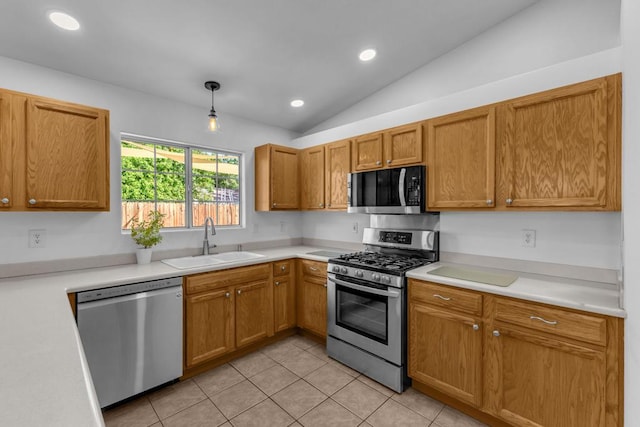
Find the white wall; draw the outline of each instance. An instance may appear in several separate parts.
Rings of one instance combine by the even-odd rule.
[[[605,50],[619,45],[620,0],[542,0],[523,11],[428,64],[305,133],[310,134],[409,106],[438,98],[562,62]],[[379,60],[384,60],[384,52],[378,52]]]
[[[640,15],[640,3],[636,0],[622,0],[621,28],[623,56],[623,192],[624,246],[625,270],[624,269],[625,307],[628,315],[625,326],[625,426],[640,426],[640,421],[640,381],[640,266],[640,194],[640,169],[638,165],[640,158],[640,75],[640,27],[637,20]]]
[[[102,213],[6,212],[0,213],[0,264],[83,257],[134,252],[135,245],[129,236],[120,233],[120,152],[119,143],[120,131],[237,151],[245,153],[244,171],[247,229],[220,230],[214,240],[218,244],[229,244],[300,237],[302,220],[298,213],[254,213],[253,147],[269,142],[287,145],[296,134],[224,114],[223,106],[218,106],[223,130],[215,134],[205,131],[209,98],[203,88],[202,109],[191,106],[17,61],[0,57],[0,85],[4,88],[110,109],[111,145],[111,180],[111,211]],[[158,248],[162,250],[200,247],[202,240],[202,230],[163,232],[165,238]],[[27,243],[28,229],[45,229],[47,233],[46,248],[29,249]],[[285,222],[285,232],[281,233],[281,221]]]
[[[367,118],[297,138],[293,143],[300,148],[310,146],[466,109],[619,72],[622,66],[622,50],[619,46],[619,2],[604,0],[581,2],[580,14],[576,14],[576,1],[551,2],[544,0],[394,84],[390,88],[375,95],[335,118],[337,122],[360,116]],[[618,270],[621,264],[621,213],[515,213],[443,212],[440,217],[441,251],[603,268]],[[339,229],[345,229],[349,223],[348,214],[334,214],[330,216],[313,216],[313,227],[305,216],[303,227],[303,237],[320,238],[316,231],[324,232],[333,221],[345,224]],[[534,229],[537,233],[536,248],[524,248],[521,241],[522,229]],[[402,106],[397,110],[375,115],[388,105]],[[467,81],[483,83],[458,92],[459,87],[468,87]],[[419,95],[423,97],[421,102],[416,104]],[[591,28],[587,23],[599,24]],[[397,89],[399,96],[390,89]]]

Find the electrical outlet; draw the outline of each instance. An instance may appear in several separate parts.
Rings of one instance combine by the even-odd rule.
[[[359,224],[358,222],[354,222],[352,226],[352,232],[356,234],[358,233],[359,229]]]
[[[536,230],[530,230],[524,229],[526,230],[522,230],[522,246],[525,247],[534,248],[536,245]]]
[[[42,248],[46,247],[46,230],[42,229],[36,230],[29,230],[28,234],[29,240],[28,244],[29,248]]]

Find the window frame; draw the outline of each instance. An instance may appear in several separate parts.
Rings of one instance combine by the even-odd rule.
[[[122,142],[128,140],[143,144],[152,144],[155,146],[166,146],[184,149],[185,162],[184,160],[185,173],[184,177],[185,181],[185,226],[167,227],[166,230],[181,231],[186,230],[201,229],[205,225],[193,226],[193,159],[192,155],[193,150],[197,150],[216,153],[218,155],[229,155],[238,157],[238,224],[226,225],[215,224],[216,228],[227,229],[239,229],[245,227],[245,186],[244,171],[245,153],[240,151],[229,150],[177,141],[145,136],[129,133],[121,132],[120,137],[120,207],[120,220],[122,224],[122,174],[123,170],[122,165]],[[154,164],[154,203],[157,209],[158,200],[156,176],[158,173]],[[121,232],[130,232],[130,229],[121,228]],[[218,179],[218,172],[216,172],[216,179]],[[214,202],[219,206],[219,201]],[[156,155],[154,151],[154,160]]]

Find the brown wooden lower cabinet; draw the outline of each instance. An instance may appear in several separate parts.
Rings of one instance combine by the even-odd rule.
[[[232,296],[233,289],[229,287],[222,288],[185,297],[185,328],[186,358],[185,363],[187,367],[192,367],[231,351],[235,349],[234,334],[235,317]]]
[[[273,296],[273,288],[271,280],[271,263],[257,265],[194,275],[185,277],[184,284],[186,297],[184,301],[185,325],[185,368],[191,368],[237,349],[274,335]]]
[[[327,331],[327,263],[301,259],[299,261],[297,290],[298,290],[297,308],[298,318],[298,326],[326,339]]]
[[[297,323],[296,314],[296,292],[295,269],[295,260],[286,260],[273,263],[273,278],[274,300],[274,331],[277,332],[296,327]]]
[[[623,319],[509,298],[411,279],[409,285],[409,374],[417,388],[428,393],[432,389],[435,398],[453,398],[446,402],[475,416],[483,416],[485,422],[518,426],[573,427],[591,426],[610,427],[623,425]],[[482,301],[481,313],[475,307],[474,298]]]
[[[431,386],[462,401],[479,407],[482,402],[482,334],[478,320],[466,315],[440,310],[427,305],[411,302],[409,310],[411,328],[410,333],[409,376]]]
[[[273,300],[273,288],[269,277],[243,286],[237,286],[235,289],[235,316],[236,346],[239,348],[250,344],[273,335],[274,331]]]

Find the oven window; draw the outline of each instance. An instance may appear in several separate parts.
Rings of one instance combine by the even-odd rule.
[[[372,294],[339,285],[336,285],[336,321],[337,325],[384,344],[388,344],[388,298],[384,296]]]

